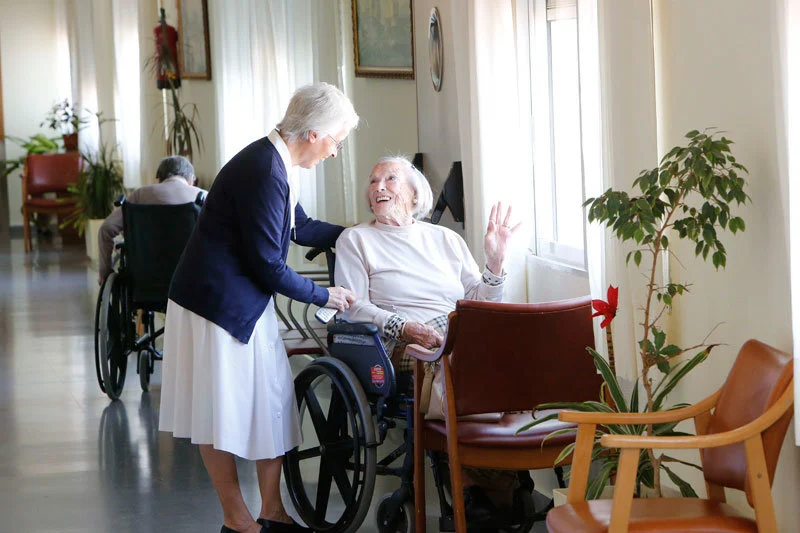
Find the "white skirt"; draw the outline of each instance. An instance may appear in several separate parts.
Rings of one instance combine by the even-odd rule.
[[[248,344],[243,344],[221,327],[169,300],[165,324],[159,430],[173,433],[174,438],[191,438],[193,444],[207,444],[249,460],[277,458],[302,442],[292,374],[282,339],[279,334],[272,298],[257,323]]]

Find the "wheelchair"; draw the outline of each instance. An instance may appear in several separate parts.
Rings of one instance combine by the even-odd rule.
[[[155,361],[162,360],[162,353],[156,346],[156,340],[163,334],[164,328],[155,328],[155,314],[166,312],[169,285],[174,271],[199,215],[204,196],[200,193],[194,202],[175,205],[134,204],[126,201],[124,195],[114,203],[122,209],[124,242],[116,245],[120,253],[117,269],[108,274],[101,284],[95,309],[94,340],[96,374],[100,388],[112,401],[118,399],[124,386],[129,354],[137,354],[137,370],[142,391],[148,391]],[[139,315],[142,323],[137,324]]]
[[[377,527],[380,532],[414,532],[413,459],[413,395],[411,374],[397,373],[381,341],[378,327],[373,324],[337,322],[328,325],[326,355],[312,360],[295,378],[295,388],[304,440],[302,445],[287,452],[284,458],[284,475],[290,497],[301,519],[313,530],[323,532],[352,532],[358,530],[369,512],[378,474],[400,477],[400,488],[381,497],[376,508]],[[525,533],[531,529],[535,521],[544,519],[544,513],[535,511],[532,500],[533,482],[528,471],[519,474],[520,487],[513,496],[521,502],[509,516],[502,516],[488,524],[471,524],[471,529]],[[428,453],[439,500],[440,510],[439,531],[455,531],[450,494],[448,465],[442,457]],[[394,429],[403,431],[401,443],[379,459],[378,448]],[[328,250],[328,265],[332,271],[333,254]]]

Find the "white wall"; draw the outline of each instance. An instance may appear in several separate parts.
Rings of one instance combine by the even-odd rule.
[[[749,168],[748,189],[753,204],[737,211],[747,221],[746,233],[722,238],[728,252],[728,267],[716,273],[712,266],[694,258],[693,246],[681,245],[675,248],[685,268],[673,261],[671,275],[674,281],[693,283],[690,294],[680,298],[670,318],[670,331],[678,345],[691,345],[702,340],[717,323],[723,323],[710,340],[727,343],[714,350],[710,358],[685,379],[683,386],[671,399],[675,401],[695,401],[711,393],[724,381],[738,349],[747,338],[756,338],[790,352],[792,348],[790,313],[788,249],[788,209],[782,193],[788,185],[780,182],[778,143],[782,131],[774,113],[781,100],[776,64],[780,55],[772,36],[777,33],[776,0],[706,0],[699,2],[656,0],[656,21],[662,41],[658,44],[661,74],[659,117],[662,148],[677,144],[688,130],[716,126],[734,140],[733,151],[738,160]],[[800,496],[800,451],[794,446],[791,428],[781,457],[773,490],[781,531],[797,532],[796,509]],[[739,507],[748,508],[742,497],[735,499]]]
[[[419,151],[424,154],[424,173],[429,179],[434,192],[434,203],[437,199],[443,184],[447,177],[453,162],[461,160],[461,156],[455,62],[454,42],[451,29],[455,16],[452,8],[453,2],[437,2],[433,0],[415,0],[413,8],[415,36],[416,88],[418,107]],[[434,90],[430,75],[430,64],[428,48],[428,32],[431,9],[435,6],[439,9],[441,20],[441,38],[443,46],[443,72],[440,92]],[[460,223],[455,223],[448,208],[442,218],[441,224],[457,231],[463,236],[464,231]]]
[[[3,111],[6,135],[25,138],[41,131],[50,137],[58,134],[52,130],[44,130],[39,125],[54,102],[70,95],[58,93],[53,74],[57,72],[56,61],[55,9],[53,0],[3,0],[0,4],[0,64],[2,68]],[[9,220],[11,226],[22,226],[20,171],[8,176]],[[15,158],[24,155],[25,151],[13,142],[6,140],[6,157]]]
[[[355,157],[354,166],[358,211],[358,222],[365,222],[373,218],[361,193],[367,182],[371,170],[378,158],[385,155],[402,153],[412,156],[418,151],[416,86],[414,80],[369,78],[355,77],[352,32],[352,20],[349,10],[343,11],[344,21],[345,60],[350,66],[346,70],[349,79],[348,84],[352,89],[350,96],[356,110],[360,117],[360,123],[357,130],[351,134],[355,147]],[[415,77],[424,73],[418,61],[415,67]]]

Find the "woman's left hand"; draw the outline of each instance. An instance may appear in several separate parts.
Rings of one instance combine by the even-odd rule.
[[[498,275],[502,275],[502,268],[508,241],[521,225],[521,222],[514,225],[510,225],[512,209],[510,206],[504,212],[501,201],[492,206],[486,233],[484,239],[484,248],[487,261],[486,265],[493,274]]]

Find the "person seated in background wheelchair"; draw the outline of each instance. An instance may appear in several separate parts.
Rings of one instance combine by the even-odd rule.
[[[174,205],[194,202],[200,192],[205,196],[208,192],[196,186],[197,180],[194,173],[194,168],[189,160],[181,156],[170,156],[162,159],[157,170],[156,177],[158,183],[140,188],[127,195],[126,201],[136,204],[167,205]],[[98,240],[99,254],[98,265],[99,273],[98,284],[101,284],[112,269],[112,256],[114,249],[114,238],[122,232],[123,226],[123,217],[121,207],[116,207],[109,216],[105,219],[98,232]]]
[[[426,178],[406,157],[384,157],[379,160],[370,175],[365,195],[375,220],[343,230],[336,243],[335,284],[354,291],[358,300],[341,317],[348,322],[370,322],[381,328],[387,353],[391,355],[396,372],[413,372],[413,361],[403,353],[406,344],[418,344],[430,349],[441,346],[447,325],[447,317],[460,299],[502,301],[506,273],[503,267],[508,241],[521,224],[511,225],[511,208],[504,210],[500,202],[492,207],[484,240],[485,268],[481,271],[463,239],[452,230],[422,221],[432,209],[433,195]],[[516,484],[516,475],[512,472],[467,469],[465,496],[472,510],[493,511],[493,504],[487,500],[486,491],[494,493],[496,503],[507,503]]]

